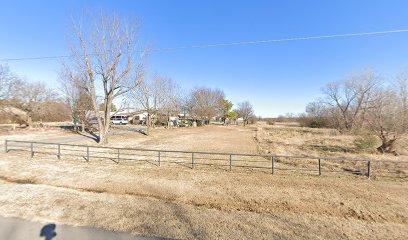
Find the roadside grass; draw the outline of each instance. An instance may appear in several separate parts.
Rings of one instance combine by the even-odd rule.
[[[27,153],[0,153],[0,215],[39,221],[50,221],[79,226],[93,226],[115,231],[181,239],[292,239],[296,238],[317,239],[360,239],[364,238],[387,239],[404,239],[408,232],[408,179],[396,176],[365,178],[363,168],[361,176],[343,171],[339,173],[323,173],[322,177],[317,176],[317,166],[315,161],[303,162],[299,160],[278,159],[280,166],[306,167],[313,168],[315,172],[278,171],[273,175],[267,170],[236,168],[230,174],[227,166],[217,168],[200,164],[193,170],[188,159],[182,164],[163,162],[159,168],[156,161],[145,155],[139,159],[147,161],[120,161],[118,165],[115,161],[92,159],[87,163],[82,157],[63,156],[59,161],[55,156],[36,154],[32,160]],[[112,137],[109,146],[194,151],[206,151],[258,153],[259,128],[263,125],[246,127],[226,126],[211,126],[192,129],[157,129],[152,136],[143,136],[136,133]],[[328,152],[327,156],[332,156],[329,149],[313,148],[306,144],[319,145],[331,143],[335,146],[350,148],[350,137],[313,129],[299,129],[295,126],[286,127],[272,125],[280,130],[270,129],[267,146],[282,154],[298,154],[306,149],[306,154],[321,154]],[[341,163],[350,171],[361,168],[357,165]],[[324,168],[340,168],[339,163],[325,163]],[[363,157],[353,152],[345,152],[343,156]],[[288,148],[274,148],[279,143],[286,144]],[[100,153],[113,159],[116,153]]]

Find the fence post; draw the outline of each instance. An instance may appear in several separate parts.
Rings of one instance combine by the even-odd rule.
[[[194,153],[192,153],[192,169],[194,169]]]
[[[90,146],[87,146],[87,160],[88,162],[90,158],[89,147]]]
[[[5,140],[5,153],[8,153],[8,140]]]
[[[59,160],[60,158],[60,154],[61,156],[60,149],[61,151],[60,147],[60,144],[58,144],[58,153],[57,156]]]
[[[319,168],[319,176],[323,175],[322,174],[322,166],[321,165],[322,159],[319,158],[318,160]]]
[[[232,156],[230,153],[230,160],[229,158],[230,162],[229,171],[232,172]]]
[[[118,147],[117,152],[117,164],[119,164],[120,156],[120,150]]]
[[[158,166],[162,165],[161,164],[161,153],[162,152],[158,151]]]
[[[369,180],[371,176],[371,161],[368,161],[367,164],[367,176]]]
[[[274,174],[275,166],[274,168],[275,162],[275,158],[273,155],[271,158],[271,163],[272,167],[271,172],[273,176]]]
[[[33,146],[33,142],[31,142],[31,157],[32,159],[34,155]]]

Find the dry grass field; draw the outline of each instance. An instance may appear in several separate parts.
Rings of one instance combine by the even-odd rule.
[[[18,217],[31,220],[79,226],[93,226],[110,230],[170,238],[187,239],[289,239],[297,238],[312,239],[404,239],[408,234],[408,187],[406,178],[393,177],[368,179],[364,176],[345,173],[326,173],[319,177],[315,173],[282,171],[272,176],[269,172],[234,169],[232,174],[225,168],[198,166],[193,170],[186,166],[164,162],[160,167],[143,161],[137,162],[124,161],[117,164],[111,161],[92,159],[88,162],[82,159],[63,156],[60,161],[54,156],[38,154],[32,160],[27,152],[0,154],[0,215]],[[149,137],[136,133],[112,136],[109,146],[114,146],[172,150],[253,153],[268,151],[278,154],[361,157],[399,159],[392,156],[362,155],[353,151],[339,152],[332,149],[334,141],[346,148],[352,147],[343,143],[352,142],[349,137],[330,133],[319,134],[320,130],[304,129],[291,126],[269,126],[262,123],[255,126],[213,126],[170,130],[158,129]],[[319,144],[328,148],[313,147],[315,141],[323,141]],[[93,145],[92,140],[82,140],[81,144]]]
[[[372,153],[362,152],[358,151],[354,145],[355,135],[340,134],[336,129],[324,129],[300,127],[295,123],[276,123],[273,125],[268,125],[262,122],[257,124],[257,138],[260,150],[265,153],[272,153],[276,155],[312,156],[331,157],[342,157],[356,159],[386,159],[391,160],[408,159],[407,151],[408,145],[408,139],[406,136],[398,140],[401,155],[397,157],[389,154],[384,155]]]

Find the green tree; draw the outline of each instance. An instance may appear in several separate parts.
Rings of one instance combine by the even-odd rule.
[[[222,119],[225,124],[226,119],[229,118],[231,119],[230,115],[232,107],[233,107],[233,103],[230,101],[226,99],[223,99],[223,119]]]
[[[234,111],[232,111],[228,113],[228,118],[233,121],[235,122],[236,121],[238,117],[238,113]]]
[[[111,107],[110,111],[112,112],[116,112],[117,110],[117,108],[114,104],[113,102],[111,105]],[[104,103],[100,104],[100,109],[102,112],[105,108],[105,105],[103,104]]]

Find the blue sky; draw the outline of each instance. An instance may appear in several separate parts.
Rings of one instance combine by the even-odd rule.
[[[397,29],[408,29],[408,1],[353,0],[331,1],[282,1],[142,1],[15,1],[1,2],[0,27],[0,58],[11,58],[56,55],[64,55],[68,53],[68,42],[71,17],[79,16],[84,9],[90,11],[95,10],[114,11],[121,15],[139,18],[142,23],[141,31],[143,42],[156,48],[203,44],[236,42],[349,33],[379,31]],[[275,116],[289,112],[303,112],[306,105],[320,94],[320,88],[328,82],[343,79],[354,72],[370,67],[390,79],[408,67],[408,32],[390,35],[329,39],[201,49],[192,49],[152,53],[148,60],[148,70],[168,76],[179,82],[184,88],[192,88],[196,86],[206,86],[222,89],[233,102],[248,100],[253,103],[257,114],[264,117]],[[26,77],[32,81],[42,81],[53,87],[57,86],[57,73],[61,64],[55,60],[39,60],[41,61],[7,62],[11,69],[20,75]]]

